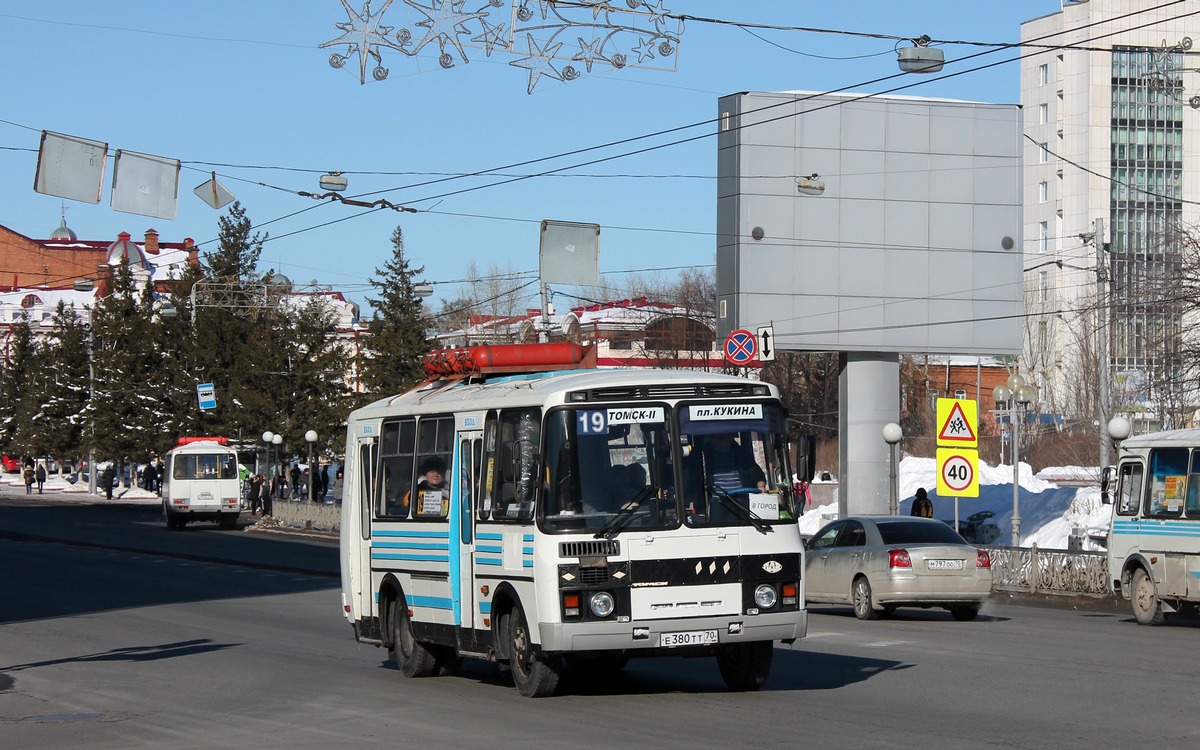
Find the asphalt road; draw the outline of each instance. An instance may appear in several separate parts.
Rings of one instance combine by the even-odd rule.
[[[1200,662],[1195,657],[1200,621],[1176,616],[1161,628],[1139,627],[1127,613],[990,602],[978,622],[957,623],[942,610],[902,610],[892,619],[861,623],[846,606],[814,608],[808,639],[777,649],[771,679],[760,693],[727,693],[712,659],[635,660],[614,682],[591,683],[567,674],[559,697],[537,700],[522,699],[496,665],[469,660],[459,675],[406,681],[375,647],[356,643],[340,612],[335,549],[330,543],[198,525],[167,533],[153,510],[40,503],[5,495],[0,501],[0,745],[6,748],[298,748],[321,747],[788,748],[806,746],[853,748],[1064,748],[1193,747],[1200,738],[1200,717],[1192,706]]]

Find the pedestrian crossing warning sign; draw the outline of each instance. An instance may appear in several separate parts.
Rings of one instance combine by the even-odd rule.
[[[938,398],[937,403],[937,445],[965,447],[978,447],[978,412],[977,401],[962,399]]]

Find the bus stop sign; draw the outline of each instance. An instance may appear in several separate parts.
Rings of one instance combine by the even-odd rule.
[[[212,383],[206,384],[197,384],[197,390],[200,410],[211,410],[216,408],[215,389]]]

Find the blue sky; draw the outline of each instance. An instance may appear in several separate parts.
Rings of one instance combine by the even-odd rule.
[[[528,70],[508,64],[528,54],[523,41],[515,54],[465,47],[469,63],[439,68],[436,43],[412,57],[384,49],[388,79],[359,84],[357,58],[334,70],[320,45],[342,34],[333,25],[350,20],[340,0],[214,0],[207,2],[45,0],[39,3],[0,1],[4,80],[0,137],[0,223],[33,238],[46,238],[59,222],[62,199],[32,191],[41,129],[109,143],[110,157],[100,204],[67,201],[67,223],[84,239],[105,239],[155,228],[165,242],[191,237],[211,251],[219,214],[191,194],[213,172],[237,196],[256,225],[270,235],[260,265],[279,268],[299,284],[314,279],[364,301],[368,277],[389,258],[391,231],[402,225],[409,256],[441,296],[451,296],[468,263],[536,272],[541,219],[601,224],[600,271],[619,290],[623,271],[652,272],[670,278],[682,267],[712,266],[715,248],[715,138],[705,138],[564,172],[587,175],[541,177],[453,195],[446,194],[509,178],[479,177],[422,185],[447,174],[468,173],[564,153],[714,119],[719,96],[741,91],[830,90],[873,92],[917,82],[903,94],[1010,103],[1020,100],[1017,62],[948,78],[910,76],[866,84],[897,73],[893,40],[831,33],[744,28],[694,20],[685,23],[673,72],[649,69],[594,72],[566,84],[543,75],[530,95]],[[653,0],[668,12],[726,21],[894,36],[1000,43],[1018,41],[1020,21],[1059,11],[1058,0],[1025,0],[1011,3],[766,1]],[[118,148],[183,160],[178,215],[173,221],[113,211],[109,206],[113,154]],[[318,177],[327,169],[346,172],[349,196],[369,193],[419,210],[415,214],[318,203],[295,192],[319,192]],[[562,167],[715,131],[709,126],[504,171],[509,177]],[[984,47],[946,44],[946,74],[1018,56],[1007,50],[955,66],[953,60],[983,51]],[[383,24],[411,29],[419,41],[423,15],[398,0],[382,16]],[[487,0],[467,0],[464,11],[488,10]],[[578,50],[578,34],[566,33],[562,41]],[[477,21],[463,41],[481,32]],[[361,12],[364,0],[349,0]]]

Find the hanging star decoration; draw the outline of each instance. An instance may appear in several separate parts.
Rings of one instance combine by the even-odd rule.
[[[446,68],[469,62],[468,49],[481,50],[488,58],[501,51],[517,57],[510,65],[528,70],[527,92],[531,94],[540,80],[573,81],[583,76],[633,68],[675,71],[683,20],[663,7],[665,0],[571,0],[426,0],[427,6],[415,0],[403,0],[403,4],[384,0],[378,11],[372,11],[372,2],[367,0],[358,12],[345,0],[340,0],[349,20],[333,24],[342,34],[318,47],[339,49],[329,56],[330,66],[340,69],[355,54],[359,59],[360,83],[365,83],[371,60],[375,63],[371,75],[377,82],[386,79],[389,71],[383,65],[382,51],[391,50],[414,58],[436,40],[439,66]],[[394,26],[381,23],[388,9],[413,16]],[[518,48],[524,47],[529,53],[522,56]]]
[[[1148,68],[1143,77],[1147,79],[1147,84],[1152,91],[1157,91],[1178,102],[1184,94],[1186,88],[1183,81],[1184,72],[1196,72],[1197,68],[1188,68],[1183,65],[1185,55],[1192,46],[1192,39],[1184,36],[1180,42],[1170,46],[1164,38],[1160,48],[1151,51]],[[1200,109],[1200,95],[1193,95],[1188,100],[1192,109]]]
[[[349,17],[349,21],[335,24],[335,28],[343,32],[341,36],[319,45],[319,49],[346,45],[345,55],[334,51],[329,58],[329,64],[336,69],[341,69],[352,55],[357,54],[359,59],[360,73],[360,84],[365,83],[369,56],[376,62],[372,74],[373,78],[379,82],[387,78],[388,70],[382,66],[382,58],[378,47],[386,47],[399,50],[400,48],[387,39],[393,27],[382,25],[380,20],[394,0],[385,0],[381,9],[375,13],[371,13],[371,1],[367,0],[360,14],[349,5],[348,0],[340,0]]]

